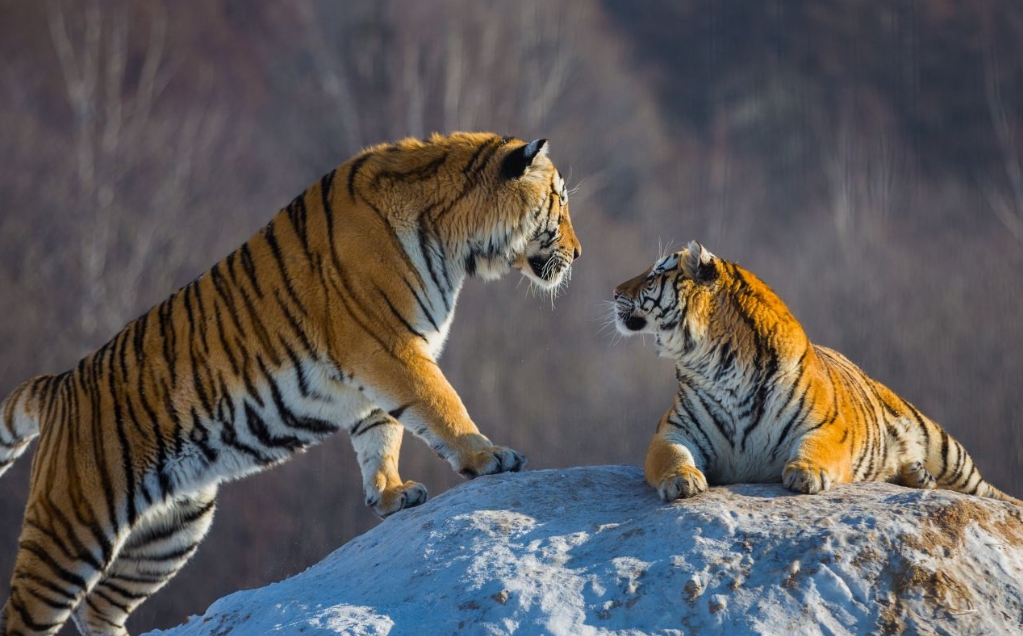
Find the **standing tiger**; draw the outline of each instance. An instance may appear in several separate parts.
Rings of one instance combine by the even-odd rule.
[[[262,230],[206,273],[133,322],[70,371],[35,378],[16,388],[0,408],[0,474],[39,436],[28,501],[10,595],[0,619],[0,634],[54,634],[71,614],[83,635],[123,635],[128,614],[186,564],[210,526],[218,484],[276,465],[339,430],[349,432],[361,467],[367,504],[383,516],[426,501],[424,486],[400,479],[396,465],[404,426],[423,439],[458,471],[467,477],[519,470],[525,461],[517,451],[492,444],[477,428],[436,362],[450,327],[458,294],[466,277],[496,278],[515,267],[540,288],[553,290],[563,283],[581,249],[570,221],[565,182],[549,159],[546,139],[529,142],[487,134],[459,133],[372,147],[323,177],[276,215]]]
[[[801,326],[774,292],[747,270],[714,256],[695,240],[682,251],[663,257],[645,272],[614,289],[614,321],[623,335],[652,333],[660,356],[675,360],[678,390],[672,407],[662,417],[645,459],[645,477],[666,502],[704,492],[709,483],[782,482],[792,491],[811,494],[827,490],[831,484],[858,481],[891,481],[915,488],[942,488],[1023,504],[985,482],[963,446],[907,402],[873,379],[839,353],[810,343]]]

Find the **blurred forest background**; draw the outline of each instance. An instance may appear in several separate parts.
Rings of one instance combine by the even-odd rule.
[[[442,365],[484,433],[527,454],[531,469],[610,463],[640,464],[655,424],[673,397],[672,367],[638,339],[613,344],[605,304],[614,285],[646,268],[664,244],[698,238],[714,252],[751,268],[780,293],[816,342],[839,349],[946,427],[967,446],[990,481],[1018,497],[1023,492],[1023,4],[1014,1],[890,0],[876,2],[544,0],[518,2],[266,0],[78,1],[4,0],[0,13],[0,394],[35,374],[67,369],[138,315],[234,249],[315,179],[369,144],[437,131],[487,130],[552,141],[551,155],[574,188],[571,211],[585,252],[556,307],[512,276],[496,284],[468,283]],[[190,565],[132,617],[132,631],[174,625],[230,591],[267,584],[303,569],[378,521],[363,504],[358,469],[347,437],[339,436],[285,466],[223,488],[214,529]],[[0,598],[5,598],[25,499],[29,461],[21,461],[0,483]],[[411,437],[404,446],[402,475],[426,483],[435,496],[461,479]]]

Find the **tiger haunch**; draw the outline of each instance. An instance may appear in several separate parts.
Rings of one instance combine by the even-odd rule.
[[[548,158],[546,140],[528,142],[487,134],[458,133],[371,147],[319,180],[282,210],[260,232],[204,274],[125,327],[112,340],[64,374],[40,377],[17,388],[0,408],[0,474],[39,435],[10,597],[0,619],[0,634],[53,634],[72,615],[82,634],[122,634],[129,613],[170,578],[195,551],[212,521],[218,484],[273,466],[342,429],[350,434],[363,475],[366,502],[382,517],[427,500],[423,485],[401,479],[396,469],[403,428],[411,429],[462,474],[472,476],[522,469],[523,456],[482,436],[436,362],[446,339],[462,283],[474,274],[489,280],[517,268],[539,288],[557,289],[581,251],[570,221],[564,180]]]
[[[747,270],[715,256],[694,240],[684,250],[659,259],[649,270],[615,288],[615,322],[621,334],[653,334],[660,355],[675,360],[679,387],[672,406],[661,419],[647,455],[645,469],[647,480],[666,501],[693,496],[713,484],[782,481],[790,490],[807,494],[827,490],[832,484],[859,481],[891,481],[915,488],[943,488],[1023,504],[985,482],[965,449],[929,418],[835,351],[811,343],[799,323],[773,291]]]

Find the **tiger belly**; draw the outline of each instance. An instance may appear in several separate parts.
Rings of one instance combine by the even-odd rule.
[[[252,393],[242,384],[231,395],[221,398],[212,417],[204,417],[191,408],[191,420],[182,428],[177,451],[161,466],[157,466],[144,478],[150,490],[159,492],[159,480],[169,480],[173,492],[195,492],[220,483],[237,479],[279,464],[341,430],[349,429],[371,412],[374,406],[351,380],[344,380],[328,370],[305,367],[301,373],[294,367],[282,369],[261,383],[256,383]]]

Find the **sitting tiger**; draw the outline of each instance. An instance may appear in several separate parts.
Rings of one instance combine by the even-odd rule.
[[[659,355],[675,360],[678,390],[671,408],[662,417],[645,459],[645,477],[665,501],[691,497],[706,490],[709,483],[782,482],[794,492],[811,494],[827,490],[832,484],[859,481],[892,481],[915,488],[943,488],[1023,504],[986,483],[963,447],[917,409],[871,378],[841,354],[811,343],[798,322],[771,289],[744,268],[718,258],[694,240],[682,251],[660,258],[650,269],[614,289],[614,320],[621,334],[653,334]]]
[[[186,563],[211,525],[217,485],[275,465],[340,430],[349,432],[361,467],[367,504],[383,516],[426,501],[423,485],[400,479],[396,466],[404,426],[423,439],[458,471],[467,477],[519,470],[525,461],[517,451],[494,445],[480,433],[436,362],[448,333],[460,289],[467,277],[495,278],[514,268],[544,290],[561,286],[581,249],[570,220],[565,182],[549,158],[546,139],[529,142],[487,134],[458,133],[371,147],[320,179],[275,216],[261,231],[207,272],[128,325],[109,342],[65,373],[38,377],[16,388],[0,408],[0,474],[40,435],[11,592],[0,620],[1,634],[54,634],[72,613],[82,634],[125,634],[126,617]]]

